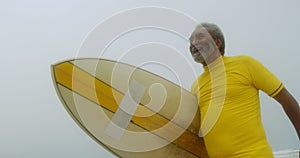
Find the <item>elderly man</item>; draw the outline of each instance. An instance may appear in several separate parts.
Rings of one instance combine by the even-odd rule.
[[[259,96],[259,90],[263,91],[276,100],[281,104],[285,112],[293,124],[300,139],[300,110],[299,105],[280,80],[258,61],[248,56],[236,56],[232,57],[224,56],[225,48],[225,42],[223,34],[217,25],[209,23],[203,23],[197,26],[191,35],[190,40],[190,51],[195,61],[202,64],[204,68],[204,72],[193,83],[191,91],[197,95],[201,114],[201,128],[208,154],[212,158],[272,158],[273,156],[269,143],[267,141],[265,132],[261,120]],[[206,127],[202,128],[204,123]],[[213,113],[215,116],[210,117]],[[212,123],[208,123],[210,119]]]

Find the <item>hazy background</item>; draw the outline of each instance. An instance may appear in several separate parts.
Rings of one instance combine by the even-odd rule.
[[[28,158],[53,157],[62,158],[67,157],[80,158],[113,157],[84,133],[75,123],[67,113],[60,102],[53,87],[50,71],[50,65],[63,59],[74,58],[85,36],[99,23],[116,13],[126,9],[144,6],[155,6],[171,8],[187,14],[199,21],[215,22],[221,27],[226,37],[226,55],[250,55],[262,62],[281,79],[296,99],[300,102],[300,89],[299,85],[300,77],[299,47],[300,25],[300,1],[294,0],[255,0],[249,1],[229,0],[225,1],[209,0],[191,0],[187,1],[179,0],[111,0],[107,1],[51,0],[46,1],[32,0],[23,1],[11,0],[0,2],[0,50],[1,64],[0,69],[1,73],[0,92],[1,96],[0,109],[0,157],[11,158],[17,158],[21,157]],[[279,104],[262,93],[262,110],[263,120],[269,141],[274,151],[288,149],[298,149],[300,144],[292,125],[284,114]],[[147,38],[151,41],[158,39],[170,39],[166,33],[165,37],[154,37],[150,30],[142,33],[137,32],[131,36],[124,36],[124,41]],[[122,45],[122,38],[114,46],[110,48],[112,52],[125,51]],[[188,54],[187,45],[175,45],[184,53]],[[188,88],[194,78],[190,78],[183,82],[184,87]],[[199,74],[202,70],[200,65],[193,64]],[[127,21],[119,21],[121,25]],[[165,77],[169,78],[166,72]]]

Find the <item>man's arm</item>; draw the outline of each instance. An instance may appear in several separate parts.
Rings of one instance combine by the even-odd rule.
[[[299,140],[300,138],[300,108],[297,102],[294,98],[288,91],[286,88],[284,88],[273,98],[276,100],[281,104],[285,112],[294,126],[298,135]]]

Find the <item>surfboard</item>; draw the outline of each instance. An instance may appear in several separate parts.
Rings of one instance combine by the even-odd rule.
[[[70,115],[83,131],[104,148],[111,152],[114,156],[131,158],[138,157],[148,158],[159,157],[181,157],[193,158],[197,157],[204,158],[208,157],[206,149],[202,138],[198,136],[200,125],[200,119],[196,97],[188,91],[176,84],[164,78],[144,69],[124,63],[107,59],[85,58],[72,59],[56,63],[51,66],[51,70],[53,81],[57,94],[65,108]]]

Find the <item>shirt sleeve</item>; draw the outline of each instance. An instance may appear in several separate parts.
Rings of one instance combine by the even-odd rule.
[[[253,58],[249,57],[247,57],[246,63],[248,68],[252,84],[258,89],[263,91],[271,97],[273,97],[277,95],[283,88],[284,87],[282,82],[271,72],[263,65],[260,62]]]

